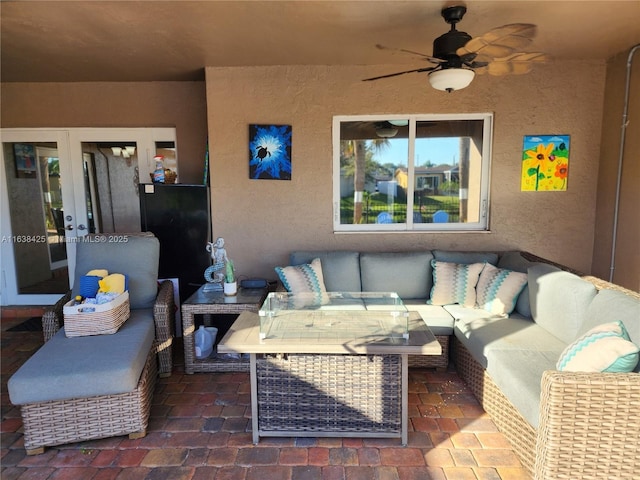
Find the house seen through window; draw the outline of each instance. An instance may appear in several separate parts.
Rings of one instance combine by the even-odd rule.
[[[345,232],[354,231],[488,230],[488,197],[492,114],[456,114],[446,115],[335,116],[333,124],[334,165],[333,185],[334,213],[334,230]]]

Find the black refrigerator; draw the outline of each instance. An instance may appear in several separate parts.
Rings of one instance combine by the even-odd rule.
[[[160,241],[160,250],[159,279],[177,278],[179,282],[179,295],[181,304],[205,282],[204,271],[211,264],[210,255],[206,250],[206,246],[211,237],[211,219],[208,186],[202,185],[172,184],[139,184],[139,193],[142,231],[153,232]]]

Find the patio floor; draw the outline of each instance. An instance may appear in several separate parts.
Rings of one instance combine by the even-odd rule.
[[[174,351],[174,372],[169,378],[159,379],[155,392],[147,436],[137,440],[119,437],[48,448],[39,456],[26,456],[23,448],[20,410],[9,403],[6,380],[43,343],[40,332],[7,332],[6,329],[37,313],[26,309],[17,313],[10,310],[2,313],[1,331],[1,424],[0,477],[4,480],[24,479],[123,480],[219,480],[325,480],[336,479],[359,480],[493,480],[530,479],[508,443],[453,369],[442,373],[426,369],[410,370],[410,406],[409,445],[403,448],[397,439],[312,438],[265,438],[256,446],[251,443],[249,376],[243,373],[217,373],[184,374],[181,338],[177,342]]]

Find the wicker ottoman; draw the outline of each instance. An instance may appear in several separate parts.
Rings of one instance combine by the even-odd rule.
[[[128,434],[136,438],[145,435],[150,409],[150,405],[157,374],[157,359],[154,344],[155,329],[153,319],[145,311],[132,311],[131,316],[116,334],[67,338],[62,330],[57,333],[26,361],[8,381],[9,395],[12,403],[20,406],[23,420],[25,450],[31,455],[44,452],[44,447],[92,439]]]
[[[131,439],[144,437],[146,433],[157,372],[157,363],[154,352],[150,350],[147,360],[136,389],[127,393],[21,405],[21,413],[23,421],[25,450],[28,455],[36,455],[44,452],[44,447],[128,434]]]

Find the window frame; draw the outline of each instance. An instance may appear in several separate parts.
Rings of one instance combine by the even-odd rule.
[[[337,115],[333,117],[332,132],[333,154],[332,196],[333,206],[333,233],[398,233],[407,232],[411,233],[420,232],[472,232],[489,231],[490,181],[492,157],[493,122],[493,113],[436,114],[350,115]],[[393,121],[394,120],[409,120],[409,129],[407,163],[408,185],[411,185],[411,191],[407,191],[407,212],[413,211],[415,186],[415,157],[416,123],[425,121],[478,120],[483,121],[482,142],[482,160],[480,168],[479,203],[480,209],[478,222],[457,223],[414,223],[412,215],[407,215],[406,223],[378,224],[341,224],[341,198],[340,194],[341,176],[340,153],[340,126],[342,122],[352,122],[356,121],[373,122]]]

